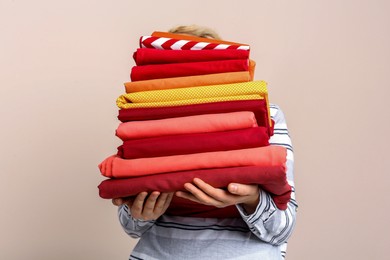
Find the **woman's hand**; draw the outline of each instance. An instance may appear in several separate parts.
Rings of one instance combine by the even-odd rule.
[[[148,192],[142,192],[138,194],[135,198],[120,198],[112,199],[112,203],[117,206],[125,204],[129,207],[131,214],[133,218],[146,221],[155,220],[165,213],[173,197],[173,193],[161,193],[157,191],[153,191],[148,197]]]
[[[259,196],[260,190],[258,185],[250,185],[231,183],[227,186],[227,191],[222,189],[216,188],[206,183],[198,178],[194,178],[193,183],[187,183],[183,186],[188,192],[180,191],[175,192],[176,196],[190,200],[201,204],[214,206],[220,208],[228,206],[237,204],[241,204],[244,208],[247,214],[250,214],[254,212],[259,202]]]

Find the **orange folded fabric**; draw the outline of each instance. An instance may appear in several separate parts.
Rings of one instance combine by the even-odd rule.
[[[106,158],[99,166],[102,175],[112,178],[124,178],[170,172],[190,170],[201,169],[218,168],[244,166],[272,166],[285,165],[286,159],[286,147],[270,145],[263,147],[226,151],[210,152],[193,154],[158,157],[151,158],[129,159],[123,159],[115,155]]]
[[[258,126],[256,120],[254,113],[249,111],[238,111],[240,112],[235,112],[215,114],[207,114],[163,119],[143,121],[135,121],[120,123],[116,131],[116,135],[122,140],[126,140],[150,137],[181,134],[202,133],[225,131],[249,128]]]
[[[251,69],[249,67],[249,71],[220,73],[201,75],[181,77],[165,78],[139,81],[129,82],[124,83],[126,93],[131,93],[145,91],[157,90],[192,87],[211,85],[226,84],[251,81],[252,78],[250,73]]]

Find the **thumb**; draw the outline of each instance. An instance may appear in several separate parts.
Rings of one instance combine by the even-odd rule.
[[[228,191],[233,194],[243,196],[250,195],[253,193],[253,189],[252,185],[246,185],[234,183],[230,183],[228,186]]]

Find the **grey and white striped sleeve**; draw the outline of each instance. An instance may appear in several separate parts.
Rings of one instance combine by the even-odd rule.
[[[133,238],[137,238],[141,237],[143,233],[147,231],[148,229],[154,225],[155,221],[148,221],[138,220],[132,217],[130,213],[130,209],[125,204],[118,207],[118,213],[119,221],[123,229],[129,236]]]
[[[297,205],[295,198],[294,177],[293,169],[294,163],[293,150],[291,140],[289,135],[285,118],[283,113],[279,107],[275,105],[270,105],[271,117],[275,121],[274,130],[274,134],[270,139],[270,145],[279,145],[287,148],[287,160],[286,164],[287,168],[287,178],[288,182],[292,188],[291,198],[286,210],[279,210],[276,206],[271,197],[267,192],[261,190],[260,195],[260,201],[254,213],[249,215],[247,215],[243,208],[239,204],[237,207],[242,217],[249,227],[252,232],[263,241],[267,242],[274,245],[280,245],[286,243],[292,232],[295,225]]]

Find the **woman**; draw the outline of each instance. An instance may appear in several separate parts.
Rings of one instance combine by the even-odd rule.
[[[129,259],[269,259],[281,259],[285,257],[287,241],[291,234],[295,223],[297,205],[295,200],[293,176],[293,154],[291,142],[283,113],[277,105],[270,105],[271,118],[275,121],[274,134],[268,142],[273,145],[280,145],[287,148],[287,179],[292,188],[291,199],[286,210],[279,210],[268,193],[260,189],[258,185],[247,185],[236,183],[229,184],[227,190],[215,188],[199,179],[195,178],[192,183],[185,183],[186,192],[180,191],[173,193],[162,193],[155,191],[151,193],[141,192],[134,200],[122,199],[113,199],[113,204],[119,206],[118,210],[120,223],[127,234],[134,238],[140,238]],[[235,205],[239,212],[241,217],[237,218],[199,218],[172,216],[164,215],[174,195],[195,202],[220,208]],[[203,37],[221,39],[214,31],[204,27],[194,26],[180,26],[169,30],[173,33],[188,34]]]

